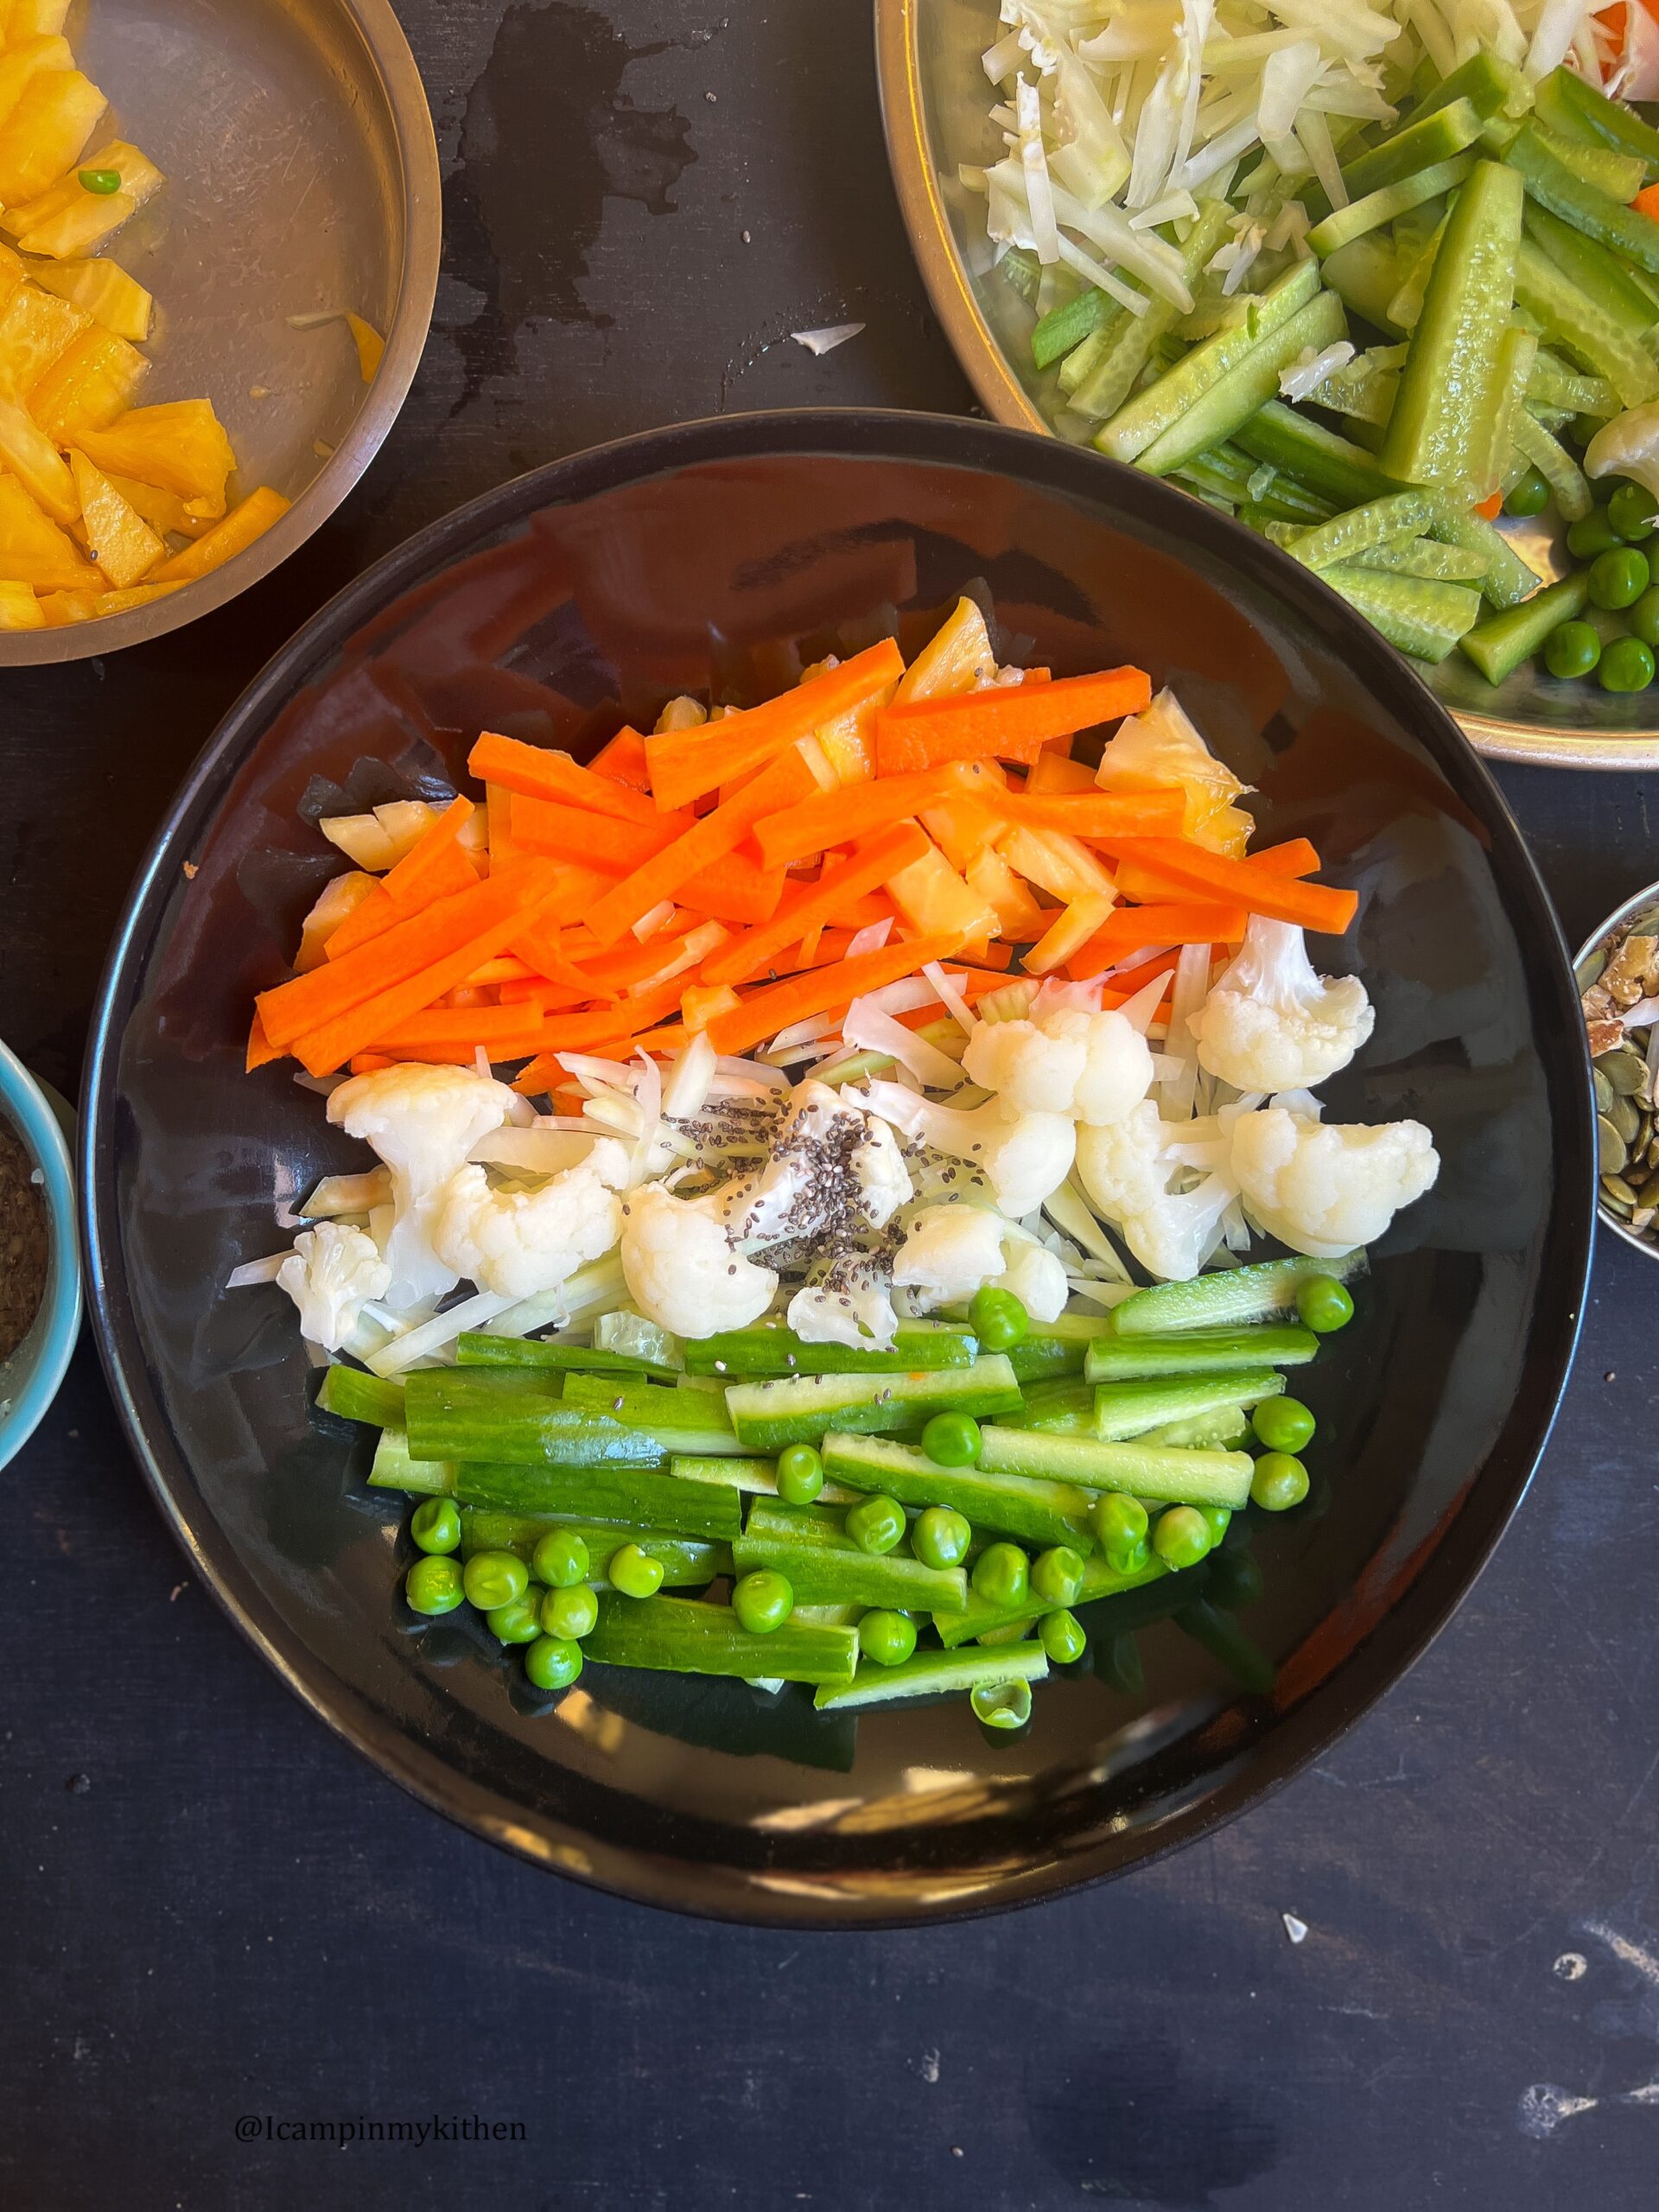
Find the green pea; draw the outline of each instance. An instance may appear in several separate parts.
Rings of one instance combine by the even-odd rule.
[[[1029,1330],[1029,1315],[1023,1303],[1011,1292],[988,1284],[975,1294],[969,1307],[970,1324],[983,1351],[993,1353],[1004,1352],[1026,1338]]]
[[[1076,1616],[1068,1610],[1061,1609],[1043,1617],[1039,1625],[1039,1638],[1050,1659],[1058,1664],[1071,1664],[1081,1657],[1086,1646],[1086,1636]]]
[[[1030,1682],[1022,1679],[1010,1682],[977,1686],[970,1694],[971,1710],[984,1726],[1001,1730],[1012,1730],[1023,1726],[1029,1719],[1033,1704]]]
[[[530,1577],[525,1564],[512,1553],[503,1551],[485,1551],[475,1554],[467,1560],[461,1573],[466,1599],[480,1611],[489,1611],[524,1597]]]
[[[578,1641],[590,1633],[597,1622],[598,1599],[593,1589],[584,1584],[549,1590],[542,1599],[539,1610],[539,1626],[546,1635],[562,1640]]]
[[[1649,588],[1652,579],[1647,557],[1636,548],[1624,544],[1600,553],[1591,564],[1588,578],[1588,593],[1592,603],[1600,608],[1615,612],[1633,605]]]
[[[583,1656],[580,1645],[570,1640],[543,1635],[527,1647],[524,1657],[525,1674],[535,1687],[548,1691],[562,1689],[574,1682],[582,1671]]]
[[[1183,1569],[1198,1564],[1211,1549],[1211,1530],[1201,1511],[1191,1506],[1176,1505],[1161,1513],[1153,1532],[1152,1543],[1158,1554],[1171,1569]]]
[[[656,1593],[664,1580],[664,1563],[632,1542],[620,1547],[608,1562],[608,1579],[616,1590],[631,1598],[645,1599]]]
[[[1542,512],[1551,497],[1549,484],[1536,467],[1529,467],[1503,498],[1503,509],[1508,515],[1516,518],[1530,518]]]
[[[1611,525],[1605,510],[1598,509],[1569,526],[1567,541],[1569,551],[1578,559],[1590,562],[1604,552],[1618,547],[1623,542]]]
[[[1592,624],[1576,620],[1564,622],[1547,637],[1542,654],[1548,672],[1560,680],[1571,680],[1586,676],[1594,671],[1601,654],[1601,639]]]
[[[976,1593],[998,1608],[1015,1608],[1027,1599],[1030,1587],[1029,1563],[1026,1554],[1020,1547],[1006,1541],[990,1544],[975,1563],[971,1575],[972,1586]]]
[[[794,1605],[793,1587],[781,1573],[763,1569],[745,1574],[734,1584],[731,1603],[741,1625],[748,1632],[766,1635],[782,1627],[787,1622]]]
[[[1249,1491],[1254,1503],[1265,1510],[1274,1512],[1287,1510],[1300,1503],[1308,1493],[1309,1479],[1304,1464],[1291,1454],[1274,1451],[1262,1455],[1255,1462]]]
[[[122,183],[120,171],[111,168],[90,168],[78,172],[79,181],[85,190],[96,196],[110,196],[120,190]]]
[[[569,1588],[588,1580],[593,1568],[588,1545],[582,1537],[564,1529],[553,1529],[543,1535],[533,1548],[531,1566],[536,1579],[549,1588]]]
[[[1646,690],[1654,680],[1656,668],[1655,652],[1637,637],[1630,636],[1615,639],[1605,648],[1599,667],[1599,680],[1603,690],[1615,693],[1635,693]]]
[[[879,1555],[893,1551],[905,1535],[906,1523],[903,1508],[890,1497],[880,1495],[866,1498],[849,1510],[845,1522],[846,1532],[865,1553]]]
[[[1300,1284],[1296,1295],[1297,1310],[1303,1325],[1318,1334],[1332,1333],[1341,1329],[1353,1318],[1354,1307],[1352,1298],[1345,1286],[1330,1276],[1314,1276]]]
[[[1030,1583],[1033,1592],[1046,1604],[1067,1607],[1075,1600],[1082,1586],[1085,1563],[1081,1554],[1070,1546],[1059,1545],[1043,1551],[1030,1565]]]
[[[789,1503],[802,1504],[812,1503],[823,1489],[824,1477],[821,1455],[814,1446],[807,1444],[798,1444],[786,1447],[779,1455],[777,1464],[778,1496]]]
[[[490,1610],[486,1615],[486,1624],[498,1640],[505,1644],[529,1643],[541,1633],[541,1623],[536,1605],[526,1596]]]
[[[912,1547],[916,1557],[931,1568],[949,1569],[961,1565],[972,1542],[972,1529],[967,1519],[954,1509],[930,1506],[920,1514],[912,1532]]]
[[[439,1555],[454,1553],[459,1547],[462,1534],[460,1511],[449,1497],[435,1497],[424,1500],[413,1512],[410,1524],[410,1533],[417,1548],[424,1554]]]
[[[1133,1576],[1144,1573],[1154,1556],[1149,1535],[1138,1539],[1132,1546],[1108,1550],[1106,1554],[1107,1563],[1114,1573],[1122,1576]]]
[[[1211,1549],[1219,1545],[1230,1525],[1232,1518],[1231,1510],[1223,1505],[1211,1504],[1199,1508],[1210,1533]]]
[[[1147,1511],[1138,1500],[1127,1495],[1108,1492],[1099,1498],[1089,1514],[1091,1527],[1116,1573],[1133,1571],[1118,1564],[1147,1536],[1150,1520]]]
[[[934,1415],[924,1427],[921,1440],[923,1450],[938,1465],[952,1468],[976,1464],[982,1450],[982,1434],[978,1422],[970,1414],[948,1411]]]
[[[1626,620],[1631,633],[1650,648],[1659,647],[1659,584],[1652,587],[1628,610]],[[1558,631],[1552,633],[1552,639],[1561,633]]]
[[[1270,1451],[1298,1452],[1312,1440],[1316,1429],[1315,1417],[1305,1403],[1286,1395],[1264,1400],[1251,1412],[1251,1426],[1259,1441]]]
[[[1607,510],[1609,524],[1624,539],[1638,544],[1651,537],[1653,518],[1659,513],[1659,503],[1645,486],[1629,480],[1620,483],[1610,496]]]
[[[916,1624],[904,1612],[883,1609],[875,1609],[864,1612],[858,1624],[857,1634],[861,1652],[876,1664],[889,1666],[900,1663],[912,1656],[917,1642]]]
[[[465,1595],[461,1570],[456,1562],[446,1557],[424,1556],[412,1565],[404,1580],[405,1599],[414,1611],[429,1617],[439,1617],[453,1611],[462,1604]]]

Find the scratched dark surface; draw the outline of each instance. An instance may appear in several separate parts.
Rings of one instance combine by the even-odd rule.
[[[538,2211],[747,2206],[1052,2212],[1084,2202],[1244,2212],[1651,2206],[1659,2143],[1659,1465],[1652,1340],[1658,1276],[1611,1242],[1601,1249],[1577,1376],[1541,1475],[1496,1561],[1430,1656],[1321,1766],[1221,1836],[1114,1888],[950,1932],[808,1939],[692,1924],[592,1896],[501,1856],[421,1810],[309,1719],[189,1580],[119,1435],[88,1343],[47,1427],[0,1483],[0,1665],[9,1690],[0,1723],[0,2201],[23,2212],[466,2205],[483,2193]],[[410,404],[366,482],[299,560],[228,611],[137,654],[0,678],[0,1033],[48,1078],[73,1088],[98,969],[130,873],[174,783],[238,690],[289,631],[365,562],[458,502],[542,460],[664,420],[782,403],[966,407],[968,391],[924,305],[886,181],[862,0],[785,0],[730,18],[632,0],[607,9],[404,0],[446,157],[448,238],[435,327]],[[1658,870],[1641,780],[1504,772],[1572,937]],[[236,2122],[431,2119],[522,2122],[522,2142],[237,2142]],[[868,328],[822,361],[787,341],[791,329],[855,319]]]

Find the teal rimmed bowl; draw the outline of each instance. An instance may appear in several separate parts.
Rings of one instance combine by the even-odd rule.
[[[83,1312],[72,1165],[65,1131],[44,1089],[8,1048],[0,1044],[0,1112],[16,1128],[41,1177],[48,1220],[49,1250],[48,1279],[39,1309],[28,1333],[11,1357],[0,1363],[0,1468],[8,1465],[32,1435],[58,1393],[78,1338]]]

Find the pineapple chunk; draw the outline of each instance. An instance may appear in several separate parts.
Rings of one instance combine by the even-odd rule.
[[[390,831],[371,813],[320,818],[318,826],[324,836],[353,862],[357,869],[378,875],[390,869],[400,855]]]
[[[995,849],[988,849],[970,861],[963,872],[971,888],[997,912],[1001,936],[1013,942],[1029,943],[1042,935],[1046,924],[1045,912],[1024,882]]]
[[[393,865],[405,857],[436,819],[435,810],[422,800],[398,800],[381,804],[373,809],[374,818],[390,841]]]
[[[1116,903],[1111,893],[1090,893],[1072,902],[1056,916],[1040,940],[1028,947],[1023,962],[1027,974],[1045,975],[1071,961],[1103,926]]]
[[[162,174],[139,149],[118,138],[108,142],[82,161],[78,168],[33,200],[6,208],[3,223],[24,251],[56,258],[86,253],[109,238],[165,182]],[[122,177],[121,188],[107,196],[88,193],[79,181],[79,168],[113,170]]]
[[[899,679],[894,702],[955,695],[975,689],[995,677],[996,665],[983,616],[975,601],[964,596]]]
[[[289,510],[289,502],[269,486],[260,486],[194,543],[171,557],[156,573],[154,582],[182,582],[194,580],[236,556]]]
[[[372,384],[385,351],[385,341],[375,328],[361,316],[351,312],[346,318],[358,352],[361,378],[365,385]]]
[[[1004,859],[1017,873],[1066,905],[1092,892],[1115,895],[1114,880],[1093,853],[1070,833],[1019,825],[1002,833],[996,848]]]
[[[178,534],[198,539],[213,525],[188,513],[184,501],[175,493],[107,470],[109,480],[126,501],[157,533],[164,537]]]
[[[9,118],[34,76],[46,71],[67,72],[74,67],[68,43],[60,36],[18,37],[14,34],[0,55],[0,124]]]
[[[125,612],[165,597],[181,588],[175,584],[147,582],[136,587],[96,594],[93,611],[96,615],[102,616]]]
[[[149,365],[144,356],[126,341],[94,325],[86,330],[41,378],[29,396],[29,409],[42,429],[59,444],[67,446],[88,430],[105,429],[129,407],[132,396]]]
[[[41,594],[39,602],[46,626],[60,626],[94,619],[99,611],[99,594],[85,591],[61,590]]]
[[[907,865],[884,886],[906,922],[921,934],[946,933],[956,936],[960,944],[982,947],[999,930],[998,916],[989,904],[972,890],[935,846],[918,860]]]
[[[45,627],[46,619],[33,588],[22,582],[0,582],[0,631],[17,631]]]
[[[197,398],[130,410],[105,429],[86,432],[79,442],[90,459],[107,473],[132,476],[178,493],[193,512],[216,520],[226,510],[226,481],[236,461],[230,442],[209,401]]]
[[[0,398],[0,461],[12,471],[32,505],[37,502],[57,524],[71,524],[79,519],[80,511],[73,475],[48,437],[22,409],[10,400]],[[11,480],[0,477],[0,486]]]
[[[100,572],[81,557],[72,539],[38,506],[16,476],[0,476],[0,580],[26,584],[41,591],[96,592],[105,588]]]
[[[1093,766],[1074,760],[1065,752],[1050,748],[1039,752],[1033,764],[1025,787],[1031,795],[1076,794],[1096,789],[1096,774]]]
[[[26,281],[16,286],[0,316],[0,396],[19,401],[27,397],[48,372],[90,325],[90,318],[73,302],[56,297]]]
[[[21,257],[7,246],[0,244],[0,308],[4,308],[23,279],[24,270]]]
[[[151,294],[118,265],[106,259],[38,263],[29,271],[35,283],[60,298],[72,302],[115,336],[141,343],[149,337],[154,304]],[[0,260],[0,294],[3,293],[6,264]],[[23,264],[17,261],[19,276]]]
[[[4,10],[7,41],[12,44],[23,38],[61,33],[69,9],[69,0],[10,0],[10,8]]]
[[[297,972],[305,973],[322,964],[327,942],[335,931],[365,899],[378,888],[375,877],[357,870],[333,878],[326,884],[302,924],[300,944],[295,964]]]
[[[25,232],[20,229],[14,232],[22,251],[42,257],[60,258],[86,255],[101,245],[137,212],[137,202],[124,190],[105,196],[82,192],[76,206]]]
[[[120,593],[128,590],[166,557],[162,542],[108,480],[83,454],[76,450],[68,456],[81,506],[81,530],[90,555]]]
[[[76,164],[107,105],[105,97],[80,71],[72,70],[37,73],[26,86],[11,114],[0,127],[0,203],[10,206],[35,198]]]

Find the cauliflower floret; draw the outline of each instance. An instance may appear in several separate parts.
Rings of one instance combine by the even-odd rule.
[[[1378,1125],[1325,1125],[1280,1107],[1270,1107],[1234,1118],[1230,1130],[1231,1167],[1246,1205],[1262,1227],[1294,1249],[1314,1257],[1337,1257],[1376,1239],[1385,1231],[1396,1211],[1425,1194],[1438,1177],[1440,1164],[1428,1129],[1411,1120]]]
[[[1190,1021],[1203,1068],[1242,1091],[1272,1092],[1317,1084],[1347,1065],[1371,1034],[1376,1016],[1359,979],[1323,980],[1309,963],[1300,928],[1257,916],[1250,919],[1243,944]]]
[[[876,1081],[856,1102],[887,1122],[932,1147],[969,1163],[989,1182],[999,1209],[1013,1219],[1035,1211],[1068,1175],[1076,1147],[1076,1128],[1067,1115],[1046,1111],[1020,1113],[999,1097],[969,1111],[935,1104],[894,1084]]]
[[[1006,1264],[1001,1274],[990,1279],[994,1287],[1009,1291],[1019,1299],[1033,1319],[1045,1323],[1058,1319],[1070,1297],[1070,1284],[1060,1257],[1039,1243],[1008,1237],[1004,1245]]]
[[[1017,1112],[1065,1114],[1095,1125],[1116,1121],[1147,1096],[1154,1074],[1152,1057],[1145,1039],[1121,1013],[1061,1007],[1031,1019],[980,1024],[964,1054],[963,1070],[976,1083],[1000,1094]]]
[[[719,1219],[694,1202],[678,1201],[657,1184],[636,1189],[624,1203],[620,1257],[630,1295],[641,1312],[672,1333],[693,1338],[750,1325],[765,1313],[777,1288],[778,1275],[738,1254]]]
[[[391,1270],[372,1237],[359,1228],[331,1220],[297,1235],[293,1251],[283,1262],[275,1280],[297,1306],[302,1337],[330,1351],[338,1351],[355,1329],[365,1302],[383,1299],[391,1281]]]
[[[1162,1281],[1185,1281],[1197,1274],[1217,1224],[1236,1190],[1229,1178],[1211,1174],[1190,1192],[1172,1195],[1168,1186],[1177,1164],[1167,1149],[1189,1134],[1182,1124],[1162,1124],[1156,1102],[1147,1099],[1116,1124],[1085,1128],[1079,1134],[1078,1171],[1085,1190],[1101,1215],[1118,1226],[1133,1255]]]
[[[1659,401],[1650,400],[1620,413],[1601,427],[1591,439],[1585,453],[1585,473],[1596,480],[1612,474],[1635,480],[1659,498]]]
[[[797,1087],[786,1120],[772,1141],[771,1156],[758,1175],[722,1196],[721,1213],[741,1239],[789,1240],[882,1226],[912,1194],[908,1174],[890,1129],[868,1117],[830,1086],[810,1080]]]
[[[1002,1239],[1005,1224],[996,1214],[969,1204],[946,1204],[923,1208],[915,1217],[893,1264],[893,1281],[918,1293],[916,1303],[925,1308],[964,1301],[1004,1269]]]
[[[852,1153],[851,1166],[859,1187],[861,1206],[873,1228],[882,1229],[913,1194],[912,1181],[893,1132],[885,1122],[864,1116],[865,1141]]]
[[[518,1103],[508,1086],[461,1067],[401,1064],[346,1081],[331,1092],[327,1108],[329,1121],[370,1144],[391,1171],[394,1221],[384,1253],[391,1270],[387,1301],[398,1309],[448,1292],[458,1278],[433,1249],[431,1231],[448,1182],[478,1141],[508,1119]]]
[[[621,1231],[620,1204],[615,1193],[626,1186],[629,1170],[628,1150],[614,1139],[601,1138],[583,1160],[534,1190],[510,1192],[493,1188],[484,1167],[472,1163],[461,1168],[450,1180],[431,1231],[434,1247],[445,1264],[486,1292],[518,1299],[556,1289],[584,1263],[601,1257],[617,1243]]]
[[[821,1281],[801,1288],[791,1299],[785,1315],[788,1324],[805,1342],[839,1344],[861,1350],[887,1350],[893,1344],[899,1320],[891,1299],[891,1283],[869,1255],[851,1252],[836,1256]]]
[[[1096,783],[1108,791],[1135,791],[1180,786],[1185,797],[1182,836],[1218,852],[1241,858],[1254,826],[1249,815],[1230,803],[1250,790],[1216,759],[1171,690],[1164,690],[1141,715],[1127,720],[1103,748]]]

